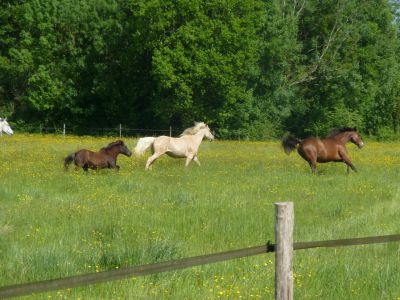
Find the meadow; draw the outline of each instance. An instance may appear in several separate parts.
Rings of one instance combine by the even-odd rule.
[[[308,164],[295,153],[285,155],[278,141],[259,142],[203,141],[199,149],[200,168],[194,162],[185,170],[183,160],[172,159],[165,156],[156,161],[152,171],[145,172],[144,167],[148,153],[142,158],[119,156],[118,163],[121,168],[119,172],[111,170],[91,171],[87,174],[72,167],[67,173],[63,169],[63,157],[81,148],[96,150],[117,138],[113,137],[88,137],[16,134],[13,138],[3,136],[0,141],[0,286],[108,270],[259,245],[274,239],[274,201],[293,201],[295,210],[295,241],[308,241],[382,235],[400,233],[400,143],[366,141],[362,150],[348,144],[349,155],[360,172],[347,174],[345,164],[331,163],[318,165],[319,175],[312,175]],[[274,299],[274,254],[257,256],[178,271],[34,295],[22,299]],[[400,299],[400,243],[296,251],[294,261],[295,299]],[[132,150],[137,140],[133,138],[124,138],[125,143]]]

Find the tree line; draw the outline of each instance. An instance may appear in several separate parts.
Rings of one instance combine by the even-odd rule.
[[[216,131],[217,137],[227,138],[234,137],[239,133],[254,139],[278,137],[287,132],[300,136],[325,134],[329,128],[341,126],[357,126],[363,133],[378,136],[391,136],[399,131],[400,116],[399,24],[398,1],[380,0],[134,0],[3,0],[0,4],[0,114],[22,128],[28,124],[42,124],[46,126],[63,123],[77,132],[83,127],[114,126],[121,123],[133,128],[181,128],[192,125],[193,121],[205,121]]]

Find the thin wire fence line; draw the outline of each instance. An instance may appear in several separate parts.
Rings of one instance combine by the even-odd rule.
[[[186,268],[229,260],[257,255],[275,251],[275,245],[269,242],[265,245],[205,255],[151,264],[124,268],[122,269],[92,273],[68,277],[15,285],[0,287],[0,298],[8,298],[61,289],[69,288],[86,285],[138,276],[142,276]],[[347,246],[394,242],[400,240],[400,234],[390,235],[332,240],[305,242],[297,242],[293,243],[293,250],[301,250],[314,248]]]
[[[120,128],[124,131],[139,131],[160,132],[183,132],[183,128],[182,130],[174,129],[163,129],[141,128],[132,128],[122,127]],[[57,128],[59,127],[43,127],[27,126],[23,126],[19,127],[17,126],[14,128],[22,130],[35,130],[39,131],[42,130],[59,132],[63,132],[63,127]],[[77,131],[92,130],[114,130],[117,132],[121,129],[118,127],[85,127],[73,128],[73,129],[66,127],[66,131],[67,133],[69,128],[71,132]]]
[[[48,127],[50,126],[43,127],[39,125],[23,124],[12,124],[12,127],[15,132],[26,133],[53,134],[57,135],[58,134],[65,136],[72,135],[107,136],[133,137],[152,136],[167,135],[174,137],[176,137],[183,132],[185,128],[172,127],[171,125],[169,129],[139,128],[124,127],[122,123],[114,127],[82,127],[66,126],[66,124],[62,124],[62,126],[58,126]],[[259,138],[252,139],[248,134],[244,133],[240,130],[236,129],[229,132],[229,134],[222,134],[221,136],[217,133],[213,133],[218,139],[221,138],[224,140],[236,140],[240,141],[255,140],[260,140]]]
[[[79,129],[119,129],[120,127],[128,129],[141,130],[155,130],[159,131],[163,130],[168,131],[174,128],[174,127],[175,126],[168,126],[166,130],[165,126],[164,129],[150,128],[143,128],[133,127],[133,128],[126,124],[120,123],[119,123],[114,126],[97,127],[96,125],[95,127],[89,126],[77,126],[69,125],[65,123],[63,123],[59,125],[54,124],[53,126],[45,126],[38,124],[25,124],[13,123],[11,122],[12,126],[16,128],[25,129],[23,128],[36,129],[58,129],[62,130],[65,126],[68,130],[68,128]],[[176,126],[175,127],[176,128],[181,129],[180,127]]]
[[[18,131],[22,133],[28,133],[51,134],[66,136],[71,135],[105,136],[128,137],[135,137],[152,136],[154,137],[162,135],[167,135],[173,137],[175,137],[182,133],[184,129],[174,129],[171,127],[168,129],[140,128],[133,128],[125,127],[121,126],[113,127],[70,127],[65,126],[59,127],[46,127],[27,125],[15,126],[13,131]]]

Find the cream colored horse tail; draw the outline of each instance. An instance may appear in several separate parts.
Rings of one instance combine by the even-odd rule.
[[[140,138],[134,150],[136,155],[139,156],[143,155],[143,154],[154,142],[156,138],[154,137],[143,137],[145,138]]]

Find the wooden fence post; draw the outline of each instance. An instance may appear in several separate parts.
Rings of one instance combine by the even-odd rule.
[[[121,140],[122,137],[122,125],[120,122],[119,127],[119,136]]]
[[[63,124],[63,135],[65,138],[66,130],[66,126],[67,125]]]
[[[292,268],[293,248],[293,231],[294,223],[293,202],[280,202],[275,204],[275,238],[276,242],[275,255],[275,300],[293,300],[293,272]]]

